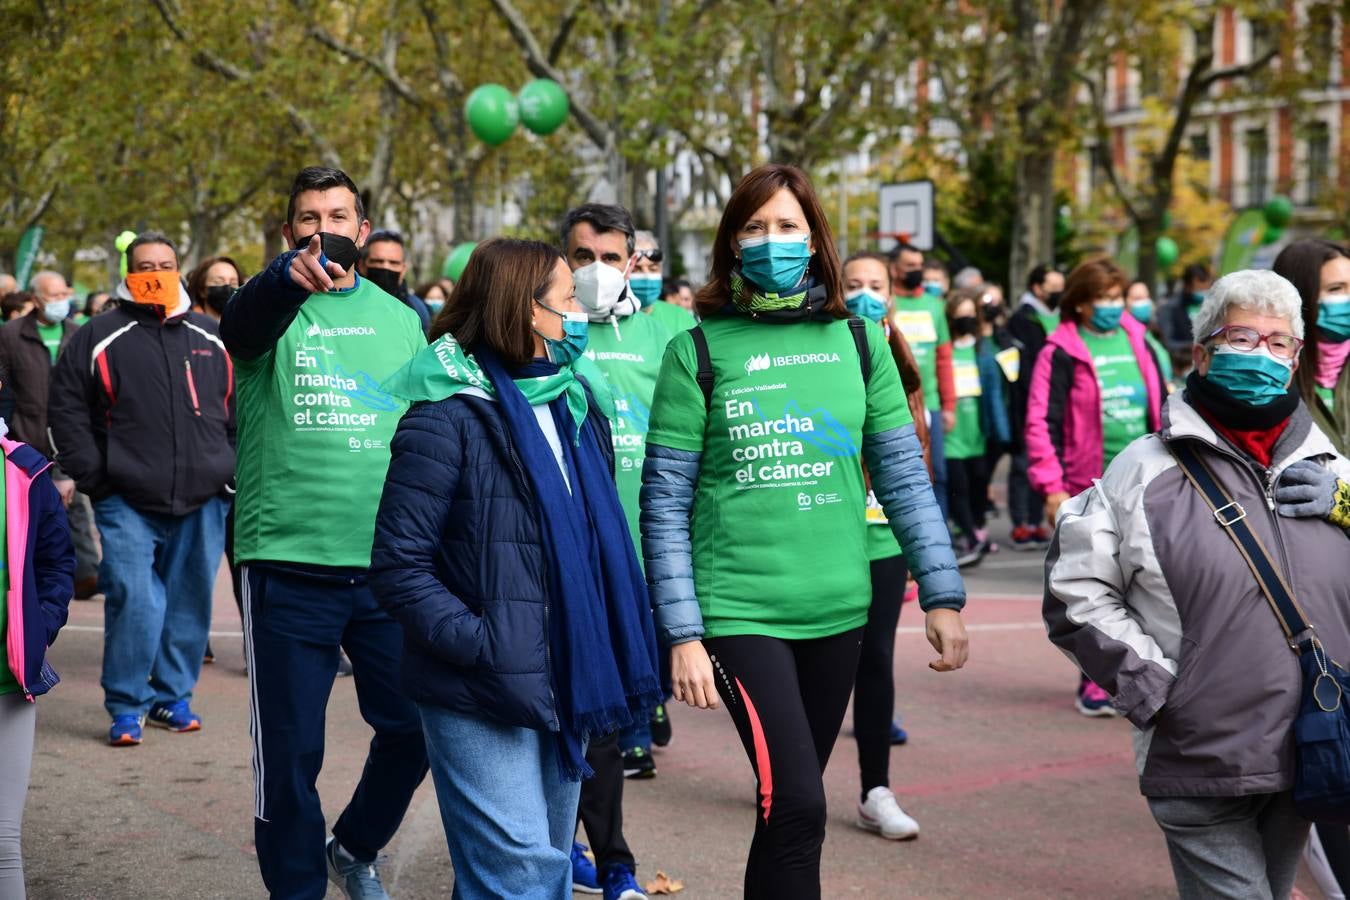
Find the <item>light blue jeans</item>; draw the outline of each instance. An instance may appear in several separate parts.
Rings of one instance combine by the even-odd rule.
[[[226,504],[214,497],[202,507],[184,516],[140,512],[116,494],[94,503],[96,523],[102,540],[103,557],[99,574],[99,588],[105,595],[105,624],[102,684],[109,715],[145,715],[153,704],[189,700],[199,677],[210,624],[215,576],[223,556]]]
[[[550,732],[495,724],[482,718],[419,703],[431,771],[455,875],[454,900],[497,900],[506,896],[520,900],[566,900],[572,896],[570,851],[575,832],[580,783],[560,781],[554,737]]]

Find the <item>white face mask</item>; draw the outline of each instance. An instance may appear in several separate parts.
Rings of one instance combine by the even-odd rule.
[[[638,305],[631,299],[621,306],[620,301],[626,298],[627,280],[621,271],[605,263],[596,262],[573,271],[577,302],[587,311],[591,321],[602,321],[613,315],[631,315]]]

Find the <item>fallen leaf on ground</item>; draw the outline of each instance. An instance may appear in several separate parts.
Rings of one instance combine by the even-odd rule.
[[[662,871],[657,871],[654,878],[646,883],[645,890],[650,895],[663,895],[674,894],[683,890],[684,886],[683,881],[672,879]]]

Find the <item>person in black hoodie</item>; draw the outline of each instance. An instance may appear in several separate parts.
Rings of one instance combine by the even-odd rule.
[[[99,581],[106,598],[102,684],[112,724],[108,741],[115,746],[140,744],[145,719],[176,732],[198,731],[202,721],[189,705],[199,675],[209,628],[215,574],[223,552],[226,489],[234,474],[235,422],[231,364],[213,319],[194,311],[179,278],[176,249],[165,235],[143,231],[127,250],[128,276],[116,289],[117,306],[92,320],[69,340],[53,371],[48,413],[52,445],[60,466],[92,500],[103,547]]]

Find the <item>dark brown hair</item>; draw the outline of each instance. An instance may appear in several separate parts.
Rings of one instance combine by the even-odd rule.
[[[1066,279],[1064,293],[1059,305],[1060,322],[1081,323],[1082,308],[1105,296],[1114,287],[1119,287],[1124,293],[1129,280],[1123,271],[1110,258],[1099,257],[1083,261],[1069,273]]]
[[[1321,292],[1321,270],[1327,262],[1340,257],[1350,257],[1345,247],[1330,241],[1319,239],[1301,239],[1285,247],[1276,258],[1272,270],[1293,284],[1301,298],[1306,340],[1303,345],[1295,378],[1305,402],[1311,403],[1315,393],[1318,364],[1318,349],[1315,332]]]
[[[35,294],[28,291],[17,291],[4,295],[0,300],[0,314],[4,321],[9,321],[19,313],[25,305],[36,302]]]
[[[563,258],[556,247],[537,241],[494,237],[477,245],[445,305],[433,323],[430,338],[433,342],[448,332],[470,353],[483,346],[491,347],[508,366],[523,366],[533,358],[532,302],[542,300],[552,286],[555,266]]]
[[[187,292],[194,307],[205,307],[206,288],[205,281],[209,270],[217,263],[226,263],[234,269],[239,285],[243,285],[246,280],[244,273],[236,262],[231,258],[224,256],[213,256],[205,259],[189,274],[187,282]]]
[[[779,190],[786,189],[792,192],[802,207],[815,249],[807,270],[827,291],[826,312],[839,318],[847,318],[849,314],[844,301],[840,265],[828,219],[806,174],[795,166],[771,164],[754,169],[744,177],[731,195],[718,226],[714,241],[709,279],[697,293],[695,306],[701,318],[716,314],[731,298],[730,275],[737,262],[733,249],[737,233]]]

